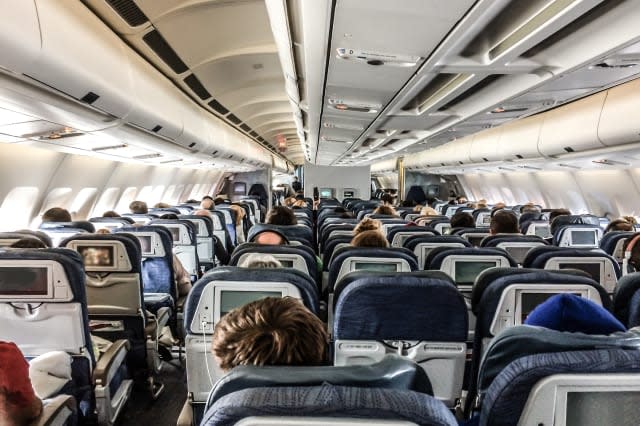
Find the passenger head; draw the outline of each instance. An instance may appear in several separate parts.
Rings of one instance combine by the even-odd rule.
[[[307,202],[301,199],[294,202],[292,207],[301,208],[307,208]]]
[[[294,366],[312,366],[325,364],[327,360],[327,348],[328,338],[325,325],[298,300],[290,297],[280,298],[267,297],[235,309],[223,316],[215,326],[212,351],[221,369],[227,371],[239,365],[263,366],[267,365]]]
[[[251,253],[238,265],[239,267],[250,268],[278,268],[282,267],[281,262],[277,260],[274,256],[264,253]]]
[[[57,207],[53,207],[44,212],[42,216],[42,222],[71,222],[72,220],[71,214],[64,208]]]
[[[297,220],[294,213],[292,209],[284,206],[277,206],[272,208],[267,215],[266,223],[276,225],[297,225]]]
[[[109,229],[105,228],[99,228],[101,229],[97,229],[95,233],[98,234],[111,234],[111,231]]]
[[[386,205],[393,205],[393,197],[392,195],[388,193],[384,193],[381,197],[381,201]]]
[[[286,237],[282,234],[278,232],[270,230],[266,230],[256,234],[251,241],[259,244],[270,245],[283,245],[288,243]]]
[[[632,225],[637,225],[637,221],[635,217],[633,216],[622,216],[622,219],[624,219]]]
[[[462,196],[457,196],[456,199],[457,204],[466,204],[468,201],[466,197]]]
[[[424,216],[437,216],[438,214],[438,212],[434,209],[432,207],[426,206],[421,209],[420,214]]]
[[[634,226],[625,219],[624,218],[620,218],[614,220],[609,223],[604,232],[605,233],[606,233],[613,231],[634,231]]]
[[[219,194],[214,200],[214,204],[216,205],[223,204],[227,202],[226,196],[221,195]]]
[[[353,231],[353,234],[356,235],[362,232],[373,230],[381,231],[382,227],[382,224],[378,219],[364,218],[356,225]]]
[[[165,220],[175,220],[179,219],[178,215],[177,215],[174,213],[164,213],[166,214],[162,214],[159,218]]]
[[[450,224],[452,228],[459,228],[457,227],[466,228],[471,228],[475,227],[475,221],[473,217],[470,213],[464,212],[457,212],[450,218]]]
[[[212,197],[208,196],[204,196],[200,204],[201,209],[210,210],[214,209],[215,207],[214,201]]]
[[[143,201],[142,201],[137,200],[130,203],[129,208],[131,212],[131,213],[138,214],[148,214],[148,209],[147,204]]]
[[[19,426],[31,424],[31,421],[39,416],[42,410],[42,402],[36,395],[33,389],[29,375],[29,365],[18,347],[13,343],[0,341],[0,386],[0,424],[8,426]]]
[[[284,206],[288,207],[292,207],[295,203],[298,200],[294,197],[286,197],[283,202]]]
[[[371,230],[362,232],[361,232],[354,236],[351,241],[351,245],[355,247],[372,247],[385,248],[390,246],[385,236],[380,231],[376,230]]]
[[[212,217],[212,215],[208,209],[198,209],[200,210],[196,210],[193,214],[197,216]]]
[[[245,216],[246,216],[246,214],[245,209],[238,205],[232,204],[231,206],[230,204],[230,209],[234,211],[236,213],[235,218],[235,225],[237,226],[242,224]]]
[[[392,206],[388,205],[381,205],[376,208],[373,212],[373,214],[383,215],[396,216],[398,215],[396,211]]]
[[[16,241],[9,246],[12,248],[47,248],[47,245],[41,240],[37,238],[33,237],[25,237]]]
[[[554,219],[559,216],[567,215],[571,215],[571,211],[565,208],[561,208],[559,209],[555,209],[549,212],[549,223],[553,223]]]
[[[496,212],[491,218],[490,225],[490,233],[493,235],[497,234],[510,233],[519,233],[518,223],[518,219],[514,213],[509,211],[501,210]]]
[[[171,206],[170,204],[162,202],[158,202],[152,207],[157,208],[170,208]]]
[[[102,217],[120,217],[122,216],[118,213],[114,211],[110,210],[103,213]]]

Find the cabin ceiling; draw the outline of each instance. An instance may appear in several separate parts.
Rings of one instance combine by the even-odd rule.
[[[285,89],[285,81],[264,0],[198,0],[84,0],[85,4],[143,57],[161,71],[196,102],[271,151],[281,153],[294,163],[302,163],[304,159],[294,120],[293,109]],[[286,139],[286,151],[279,150],[278,142]]]
[[[87,6],[138,52],[204,108],[273,151],[278,151],[278,141],[286,138],[286,151],[281,153],[296,165],[307,161],[322,165],[359,165],[418,152],[567,103],[638,77],[640,70],[640,27],[619,24],[638,7],[638,0],[447,0],[445,8],[440,0],[82,0]]]

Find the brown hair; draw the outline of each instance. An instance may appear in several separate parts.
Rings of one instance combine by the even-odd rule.
[[[613,231],[634,231],[634,226],[628,220],[623,218],[619,218],[612,221],[608,224],[604,232],[607,233]]]
[[[44,212],[42,218],[42,222],[71,222],[72,220],[71,215],[68,210],[58,207],[53,207]]]
[[[362,232],[374,230],[381,230],[383,224],[379,220],[375,219],[368,218],[364,218],[356,225],[353,231],[353,235],[357,235]]]
[[[239,365],[289,365],[296,366],[326,364],[328,335],[321,320],[312,313],[298,300],[290,297],[278,298],[268,297],[237,308],[222,317],[214,329],[212,351],[221,369],[228,370]]]
[[[492,235],[503,233],[519,233],[518,223],[518,219],[515,214],[509,211],[504,210],[500,210],[495,212],[491,218],[490,225],[490,231]]]
[[[12,248],[47,248],[46,244],[41,240],[35,237],[26,237],[18,240],[14,242],[9,246]]]
[[[288,207],[282,206],[276,206],[271,209],[267,214],[266,223],[276,225],[296,225],[297,221],[296,217],[292,209]]]
[[[351,241],[351,245],[355,247],[389,247],[389,244],[386,238],[380,231],[376,230],[371,230],[362,232],[353,237]]]
[[[147,204],[143,201],[135,200],[137,201],[132,201],[129,206],[131,213],[138,214],[146,214],[148,213],[148,209]]]
[[[230,209],[236,212],[235,225],[241,225],[246,214],[244,209],[240,206],[235,204],[230,204]]]
[[[373,214],[387,215],[392,216],[396,216],[398,215],[396,211],[392,206],[386,205],[381,205],[376,208],[373,212]]]
[[[112,210],[110,210],[103,213],[102,217],[121,217],[120,214]]]

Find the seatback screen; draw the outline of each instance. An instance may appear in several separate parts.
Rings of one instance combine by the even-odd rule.
[[[329,188],[320,188],[319,190],[319,194],[320,198],[332,198],[333,196],[333,190]]]
[[[549,226],[543,226],[536,226],[534,230],[535,235],[540,237],[543,238],[547,238],[551,236],[550,234],[550,230]]]
[[[457,285],[473,285],[477,276],[486,269],[498,266],[498,261],[455,261],[454,270],[455,281]]]
[[[153,254],[152,246],[151,237],[150,235],[136,235],[140,243],[141,247],[141,252],[143,256],[145,255],[149,255]]]
[[[393,263],[384,263],[362,262],[354,262],[354,270],[362,270],[380,272],[396,272],[399,268],[399,264]]]
[[[113,267],[115,263],[114,256],[114,246],[100,246],[78,245],[77,246],[76,250],[82,255],[85,267]]]
[[[600,272],[600,263],[581,263],[573,262],[571,263],[559,263],[558,265],[559,269],[577,269],[585,272],[589,274],[598,284],[601,280],[600,279],[601,270]]]
[[[572,245],[596,245],[596,233],[592,231],[571,231],[571,239]]]
[[[251,302],[269,297],[282,297],[282,293],[279,291],[244,291],[222,290],[220,293],[220,315],[221,317],[237,307],[243,306]]]
[[[449,235],[451,232],[452,228],[449,226],[443,226],[441,229],[442,236],[443,235]]]
[[[491,221],[491,217],[488,213],[487,215],[484,215],[482,219],[482,224],[486,226],[489,226]]]
[[[551,297],[561,293],[534,293],[524,292],[520,294],[520,300],[521,324],[524,324],[526,319],[531,312],[539,305],[544,302]]]
[[[282,267],[287,268],[293,268],[294,266],[294,261],[292,260],[288,260],[278,259],[282,266]]]
[[[475,235],[471,234],[473,235],[468,235],[466,236],[470,244],[475,247],[479,247],[482,241],[485,237],[485,235]]]
[[[48,276],[46,267],[0,267],[0,295],[6,296],[13,295],[21,295],[44,296],[48,294]]]
[[[173,242],[180,242],[180,229],[177,227],[170,227],[168,228],[171,233]]]

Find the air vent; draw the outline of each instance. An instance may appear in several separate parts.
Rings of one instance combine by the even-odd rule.
[[[392,146],[401,139],[392,139],[382,145],[384,148],[388,148]]]
[[[573,153],[574,151],[575,150],[571,147],[569,146],[562,148],[568,153]]]
[[[488,162],[490,161],[486,158],[482,158],[484,162]]]
[[[494,108],[496,109],[490,111],[491,114],[501,114],[506,113],[523,112],[528,110],[530,108],[526,107],[507,107],[501,106],[501,107]]]
[[[253,131],[251,131],[250,134],[252,137],[257,138],[258,136],[257,132]]]
[[[537,171],[542,170],[542,168],[533,166],[526,165],[522,165],[518,168],[531,170],[535,170]]]
[[[107,2],[129,26],[136,27],[141,25],[148,21],[148,19],[141,9],[137,6],[133,0],[106,0]]]
[[[178,75],[187,71],[188,67],[160,34],[156,29],[144,35],[143,39],[148,46]]]
[[[227,109],[221,104],[216,100],[214,99],[208,103],[209,106],[220,115],[226,115],[230,111]]]
[[[377,141],[377,139],[373,138],[367,138],[361,145],[361,146],[366,147],[368,147],[373,143]]]
[[[522,159],[525,157],[521,156],[523,155],[517,154],[514,156],[518,159]]]
[[[324,122],[322,127],[333,129],[351,130],[356,131],[361,131],[363,130],[363,126],[357,125],[338,123],[328,122]]]
[[[637,66],[637,63],[633,62],[616,62],[612,60],[604,60],[606,61],[596,64],[589,68],[591,69],[595,68],[608,69],[620,69],[629,68]]]
[[[560,17],[575,15],[579,8],[574,8],[578,2],[574,0],[529,0],[524,2],[520,1],[510,3],[490,22],[486,26],[472,42],[463,50],[462,55],[466,57],[486,57],[490,61],[494,61],[524,44],[533,37],[546,29],[551,32],[553,24],[561,21]]]
[[[155,153],[151,154],[148,154],[135,156],[132,158],[140,160],[149,159],[158,158],[162,156],[160,153]]]
[[[359,112],[366,113],[377,113],[380,109],[382,105],[376,104],[368,104],[362,103],[355,101],[347,101],[340,99],[335,99],[331,98],[327,100],[330,106],[330,107],[336,110],[341,111]]]
[[[179,159],[172,159],[174,160],[169,160],[158,162],[161,164],[167,164],[180,162],[183,160]]]
[[[195,147],[196,143],[194,142],[193,142],[187,146],[190,148],[191,148]]]
[[[156,125],[155,127],[150,130],[155,133],[159,132],[162,128],[162,126],[160,125]]]
[[[260,137],[256,138],[261,142],[264,143],[266,142],[264,138]]]
[[[185,78],[184,81],[189,87],[201,100],[205,100],[211,97],[211,95],[194,74],[191,74]]]
[[[596,164],[603,165],[614,166],[619,165],[624,166],[628,166],[631,164],[619,161],[606,159],[601,159],[603,160],[593,160],[592,162]]]
[[[485,88],[499,79],[503,76],[499,74],[495,74],[486,77],[479,82],[474,85],[438,109],[438,111],[443,111],[451,108],[458,104],[464,100],[469,98],[481,90]]]
[[[229,114],[227,118],[229,121],[236,125],[238,125],[242,122],[238,117],[233,114]]]
[[[100,96],[93,92],[88,92],[87,94],[83,96],[80,100],[81,101],[88,104],[93,104]]]
[[[562,164],[558,164],[558,166],[566,168],[577,169],[581,169],[581,167],[575,165],[560,163]]]
[[[251,130],[251,128],[245,123],[240,126],[240,127],[243,131],[248,132],[252,131]]]
[[[448,96],[474,77],[474,74],[450,74],[444,73],[438,75],[430,82],[410,101],[403,107],[403,111],[411,111],[417,114],[421,114],[443,100]]]
[[[217,150],[213,152],[212,153],[211,155],[213,156],[216,156],[219,151]]]

